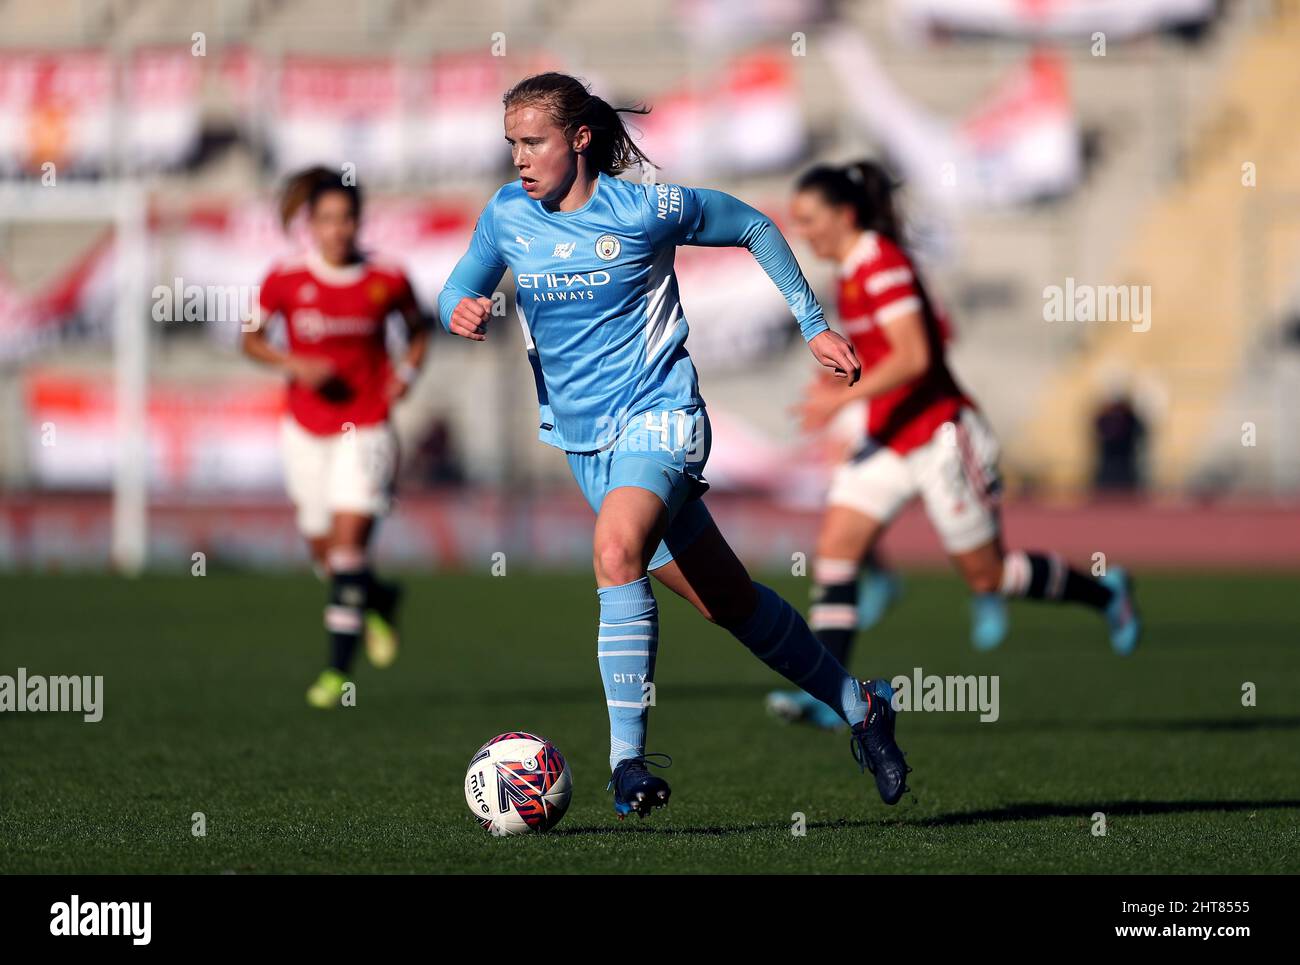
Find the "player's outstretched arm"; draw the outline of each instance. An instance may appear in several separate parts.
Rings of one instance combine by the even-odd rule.
[[[833,370],[836,376],[851,385],[857,381],[862,369],[850,342],[830,329],[820,305],[806,280],[790,247],[772,220],[755,208],[724,192],[708,189],[695,189],[693,193],[699,207],[698,222],[686,243],[714,247],[734,246],[748,249],[781,292],[791,309],[810,350],[819,363]]]

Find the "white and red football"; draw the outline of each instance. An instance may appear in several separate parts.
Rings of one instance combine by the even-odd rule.
[[[560,751],[547,739],[525,732],[510,732],[496,736],[483,745],[470,761],[465,780],[466,801],[475,817],[485,829],[496,835],[513,835],[545,831],[555,826],[568,809],[572,794],[572,779],[568,765]]]

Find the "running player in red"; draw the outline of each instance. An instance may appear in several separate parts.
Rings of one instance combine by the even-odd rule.
[[[842,167],[818,166],[798,180],[792,210],[795,229],[819,257],[840,267],[839,316],[864,369],[861,380],[850,388],[822,378],[813,382],[801,407],[802,425],[808,431],[822,430],[842,407],[863,399],[868,402],[866,441],[834,474],[816,549],[810,625],[829,651],[845,663],[857,625],[858,572],[886,528],[906,504],[919,495],[944,548],[976,595],[972,639],[978,649],[993,649],[1005,636],[1005,621],[999,617],[1002,597],[1078,602],[1106,615],[1113,651],[1126,656],[1137,647],[1140,629],[1126,572],[1113,565],[1099,581],[1071,568],[1057,554],[1003,550],[999,514],[998,444],[985,418],[956,382],[946,364],[947,322],[922,284],[902,244],[889,175],[875,163],[863,162]],[[780,692],[769,696],[769,708],[786,718],[819,722],[832,720],[807,694]]]
[[[397,463],[397,441],[388,420],[390,405],[404,396],[417,374],[427,351],[428,327],[403,271],[358,250],[357,243],[362,199],[360,189],[326,168],[311,168],[291,178],[283,193],[280,212],[286,231],[304,205],[310,244],[306,253],[274,266],[261,285],[258,316],[242,341],[246,355],[281,370],[289,379],[282,443],[287,487],[318,572],[329,579],[330,591],[324,617],[330,645],[330,664],[307,691],[308,703],[321,709],[340,705],[356,646],[364,633],[367,655],[376,667],[388,667],[396,657],[397,641],[394,619],[401,589],[373,577],[367,548],[377,520],[389,509]],[[385,322],[395,311],[406,321],[409,348],[394,369],[385,347]],[[287,323],[287,353],[268,342],[265,323],[277,314]]]

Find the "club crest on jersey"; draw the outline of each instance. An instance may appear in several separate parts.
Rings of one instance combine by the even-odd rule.
[[[566,243],[556,243],[553,253],[553,257],[568,259],[573,253],[576,247],[576,242],[570,242]]]
[[[614,236],[610,234],[606,234],[599,237],[595,243],[595,252],[598,258],[602,260],[609,261],[617,257],[621,250],[621,245],[618,239]]]

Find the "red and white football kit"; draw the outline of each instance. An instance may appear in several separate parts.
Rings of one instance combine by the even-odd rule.
[[[921,314],[929,345],[930,365],[922,375],[872,399],[867,407],[865,444],[834,473],[827,502],[845,506],[886,524],[912,499],[919,495],[945,549],[951,554],[967,552],[993,539],[999,533],[998,498],[1001,486],[997,468],[999,445],[986,421],[956,383],[944,360],[949,331],[947,321],[924,291],[909,258],[895,243],[874,232],[864,232],[841,266],[838,308],[843,333],[851,340],[865,372],[891,352],[885,328],[895,320],[915,312]]]
[[[413,298],[410,284],[401,270],[371,259],[344,267],[331,266],[314,253],[274,266],[261,285],[259,305],[262,322],[279,313],[285,320],[290,354],[325,358],[333,364],[334,376],[315,389],[292,380],[287,388],[287,413],[282,430],[286,487],[297,508],[299,529],[309,538],[328,534],[333,513],[346,512],[377,516],[389,511],[397,464],[397,441],[388,420],[387,386],[392,370],[385,343],[385,319]]]

